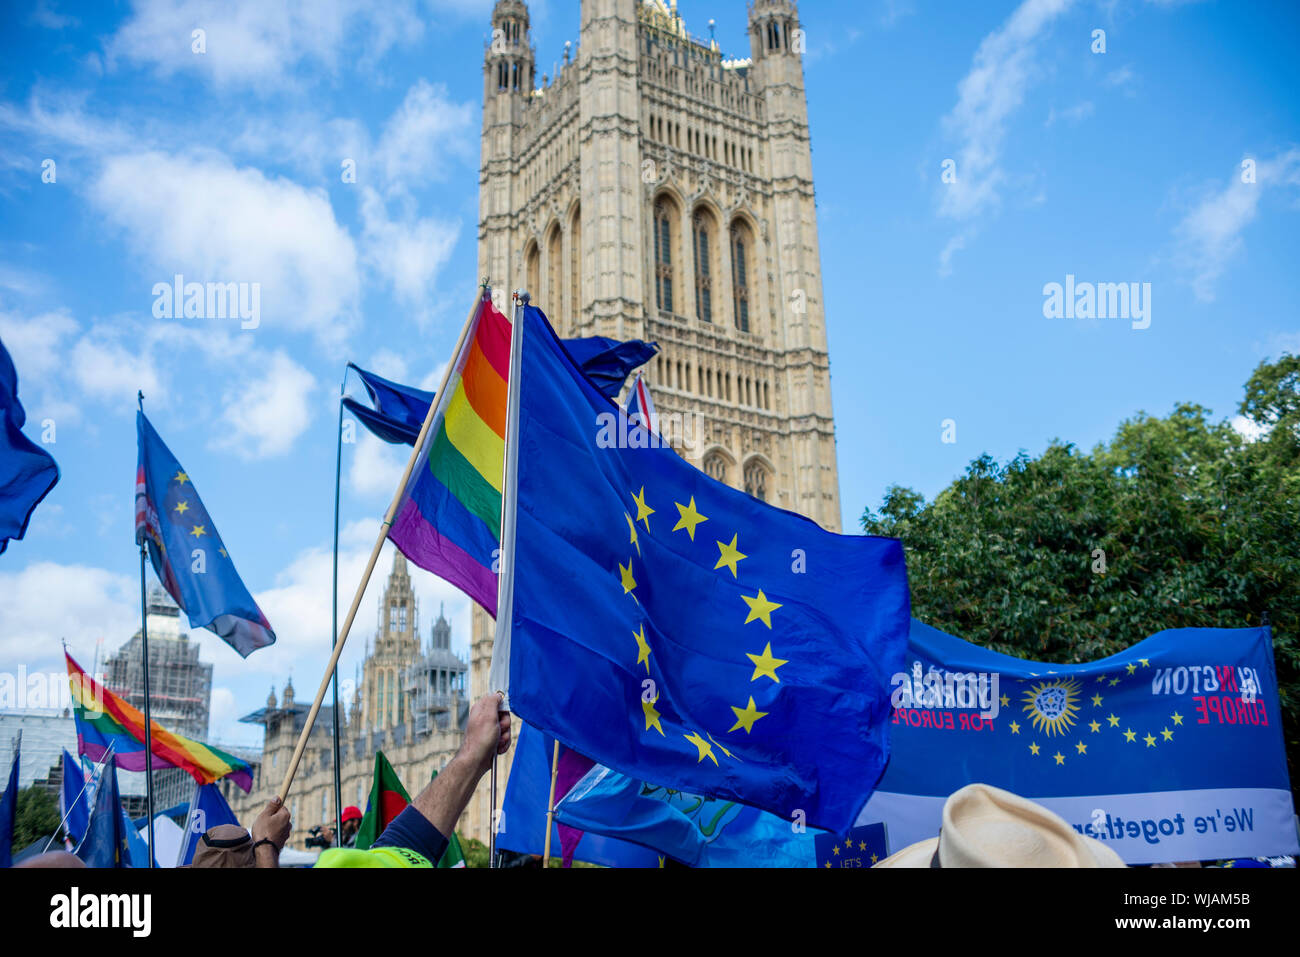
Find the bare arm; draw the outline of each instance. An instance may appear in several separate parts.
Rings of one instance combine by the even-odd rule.
[[[511,733],[509,712],[497,712],[501,697],[494,693],[485,696],[475,703],[470,712],[464,744],[441,773],[419,793],[413,802],[417,810],[443,835],[449,837],[454,831],[456,822],[467,805],[480,779],[490,768],[495,755],[504,753],[509,749]]]

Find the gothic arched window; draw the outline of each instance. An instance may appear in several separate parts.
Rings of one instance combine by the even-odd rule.
[[[525,260],[527,289],[533,297],[540,297],[541,293],[540,286],[540,251],[535,243],[530,242],[525,254]]]
[[[733,302],[736,327],[743,332],[749,332],[749,297],[748,276],[750,272],[748,257],[750,246],[748,232],[743,224],[737,223],[731,229],[732,256]]]
[[[705,458],[703,468],[707,475],[722,483],[728,483],[729,462],[727,457],[722,452],[714,451]]]
[[[656,204],[653,215],[654,225],[655,276],[656,304],[658,309],[668,312],[673,312],[673,293],[672,234],[671,219],[667,205],[661,201]]]
[[[764,465],[753,459],[745,468],[744,473],[745,492],[750,495],[762,501],[767,502],[767,485],[768,471]]]
[[[554,318],[556,326],[563,331],[568,329],[566,316],[563,306],[562,282],[564,274],[563,269],[562,253],[563,247],[561,230],[557,224],[551,232],[547,247],[547,256],[548,260],[546,297],[545,301],[548,315]]]
[[[695,265],[696,314],[699,319],[708,322],[712,322],[711,277],[711,249],[709,223],[705,215],[697,214],[693,222]]]
[[[574,211],[571,223],[570,236],[570,277],[569,306],[572,324],[570,328],[575,328],[580,321],[582,301],[581,292],[581,221],[579,208]]]

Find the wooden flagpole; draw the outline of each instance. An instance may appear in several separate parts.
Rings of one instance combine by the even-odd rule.
[[[285,801],[319,711],[367,586],[424,443],[427,434],[437,414],[446,404],[446,391],[452,372],[456,367],[475,316],[480,307],[487,288],[486,281],[463,327],[449,363],[426,417],[393,499],[386,513],[363,575],[334,647],[331,657],[304,725],[278,794],[281,804]]]
[[[559,749],[559,742],[557,738],[554,743],[551,767],[550,786],[548,804],[546,832],[544,845],[543,864],[544,869],[549,867],[552,829],[554,817],[555,795],[557,780]]]

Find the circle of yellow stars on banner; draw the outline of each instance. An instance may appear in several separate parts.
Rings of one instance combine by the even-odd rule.
[[[752,594],[743,588],[740,596],[744,604],[743,626],[752,626],[763,639],[752,641],[752,651],[742,652],[752,667],[750,682],[781,682],[779,670],[790,661],[777,655],[766,633],[773,631],[773,617],[784,605],[769,598],[761,587],[756,587]],[[717,551],[713,571],[738,581],[748,554],[742,550],[738,532],[733,532],[728,540],[723,532],[711,537],[703,527],[712,520],[700,511],[693,495],[685,502],[672,502],[678,516],[669,533],[685,534],[691,543],[712,541]],[[648,503],[645,486],[629,492],[630,506],[624,513],[628,535],[628,560],[618,562],[618,578],[624,593],[639,603],[637,574],[647,574],[646,569],[637,564],[642,555],[640,535],[651,533],[651,518],[659,523],[658,510]],[[681,736],[697,750],[697,763],[709,761],[718,766],[718,754],[733,760],[741,760],[706,731],[692,731]],[[753,694],[746,694],[744,703],[730,706],[735,720],[726,733],[752,733],[754,726],[771,712],[759,709]],[[635,665],[649,675],[652,651],[643,622],[629,638],[629,655],[635,650]],[[666,737],[656,705],[661,695],[656,694],[640,699],[645,733],[655,732]]]
[[[1151,666],[1149,658],[1140,658],[1123,666],[1120,674],[1097,674],[1090,696],[1084,681],[1077,677],[1044,678],[1026,689],[1021,703],[1028,725],[1013,720],[1008,723],[1009,733],[1030,738],[1026,746],[1031,756],[1045,758],[1054,766],[1065,766],[1068,761],[1088,755],[1088,737],[1111,730],[1119,731],[1125,742],[1149,749],[1174,740],[1175,732],[1183,723],[1184,716],[1177,711],[1170,714],[1168,722],[1158,732],[1148,729],[1138,732],[1105,705],[1106,691],[1120,685],[1123,678],[1135,676]],[[1054,750],[1050,743],[1045,746],[1035,738],[1067,737],[1077,726],[1082,738],[1070,744],[1060,744]],[[1010,696],[1002,695],[999,700],[1003,709],[1011,706]]]

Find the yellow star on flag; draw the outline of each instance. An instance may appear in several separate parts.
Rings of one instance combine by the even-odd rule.
[[[699,749],[699,756],[696,763],[701,763],[707,756],[716,766],[718,763],[716,758],[713,754],[711,745],[696,733],[692,733],[691,735],[682,735]]]
[[[824,868],[830,869],[832,866],[831,862],[828,859],[824,864]]]
[[[1183,717],[1180,713],[1176,712],[1171,715],[1171,719],[1172,719],[1176,726],[1182,724]]]
[[[183,515],[185,511],[187,511],[189,507],[188,503],[182,499],[174,508],[174,510]]]
[[[1012,720],[1009,724],[1009,728],[1012,734],[1018,734],[1020,729],[1019,725],[1016,721]]]
[[[176,474],[173,480],[182,485],[189,481],[187,474],[182,470]]]
[[[1006,708],[1010,706],[1010,700],[1009,696],[1005,695],[1000,696],[1000,703],[1001,707]]]
[[[1171,740],[1173,736],[1173,732],[1166,728],[1161,731],[1161,733],[1165,740],[1167,741]]]
[[[223,558],[227,558],[229,556],[223,546],[218,549],[219,553]]]
[[[1112,713],[1107,716],[1107,720],[1111,728],[1117,727],[1119,723],[1119,718]]]
[[[713,570],[728,567],[732,572],[734,577],[738,577],[737,568],[737,563],[748,556],[739,552],[737,547],[738,535],[734,535],[729,545],[720,541],[716,543],[720,550],[720,556]]]
[[[1138,660],[1144,668],[1149,667],[1149,659],[1143,658]]]
[[[767,599],[763,591],[759,589],[757,596],[741,596],[750,608],[749,613],[744,623],[747,624],[755,620],[761,620],[771,630],[771,612],[783,606],[779,603],[772,602]]]
[[[837,857],[840,853],[840,849],[838,845],[834,845],[832,849],[833,854]]]
[[[746,708],[731,707],[737,718],[736,722],[728,731],[733,731],[739,728],[743,728],[747,734],[751,733],[753,724],[760,718],[770,713],[757,711],[754,699],[751,695]]]
[[[1113,687],[1119,684],[1120,678],[1114,678],[1109,681],[1109,686]]]
[[[1149,733],[1143,738],[1146,742],[1148,747],[1154,747],[1156,743],[1155,737]]]
[[[1136,736],[1132,729],[1127,729],[1124,733],[1125,738],[1127,742],[1131,742],[1135,741]]]
[[[1076,742],[1075,747],[1079,754],[1086,754],[1086,744],[1082,742]]]
[[[1102,674],[1097,676],[1096,682],[1101,683],[1105,682],[1106,678],[1104,674]]]
[[[645,721],[645,730],[656,729],[662,736],[666,736],[660,724],[660,714],[654,706],[658,699],[658,695],[654,699],[650,700],[642,699],[642,705]]]
[[[867,845],[865,841],[859,841],[859,850],[867,850]]]
[[[194,525],[191,534],[196,538],[207,534],[205,526],[201,525]]]
[[[873,865],[877,863],[879,858],[877,854],[873,853],[871,856],[871,860]]]
[[[716,746],[729,758],[739,761],[727,748],[712,738],[712,736],[706,732],[706,735],[712,743]]]
[[[1038,755],[1040,751],[1040,746],[1035,743],[1031,743],[1029,748],[1034,756]]]
[[[1102,703],[1102,696],[1099,694],[1095,694],[1091,699],[1093,706],[1099,707]]]
[[[846,838],[845,847],[849,849],[852,849],[853,842],[851,838]]]
[[[1136,669],[1136,665],[1131,662],[1126,665],[1126,667],[1129,675],[1135,674]]]
[[[641,554],[637,537],[637,533],[631,516],[625,512],[625,518],[629,526],[630,532],[630,544],[632,544],[636,547],[638,556]]]
[[[632,573],[632,562],[630,558],[628,565],[625,567],[620,563],[621,582],[624,588],[626,594],[630,593],[637,585]]]
[[[1089,723],[1090,729],[1092,733],[1098,733],[1100,730],[1100,723],[1094,720]]]
[[[1057,765],[1063,765],[1065,760],[1063,755],[1058,751],[1054,756]]]
[[[679,503],[674,503],[680,514],[679,520],[672,530],[675,531],[683,529],[687,530],[689,537],[693,542],[696,525],[709,520],[697,511],[693,495],[688,506],[684,506]]]
[[[745,654],[755,665],[751,681],[757,680],[761,676],[766,676],[779,684],[780,680],[776,673],[776,669],[784,665],[789,660],[772,657],[771,646],[769,641],[761,655]]]
[[[638,656],[636,662],[645,664],[646,673],[649,674],[649,666],[648,662],[651,651],[645,638],[644,633],[644,624],[642,624],[638,632],[632,634],[638,645]]]
[[[640,493],[632,496],[638,507],[637,521],[642,521],[648,533],[649,530],[648,525],[648,517],[656,511],[645,503],[645,488],[642,486]]]

